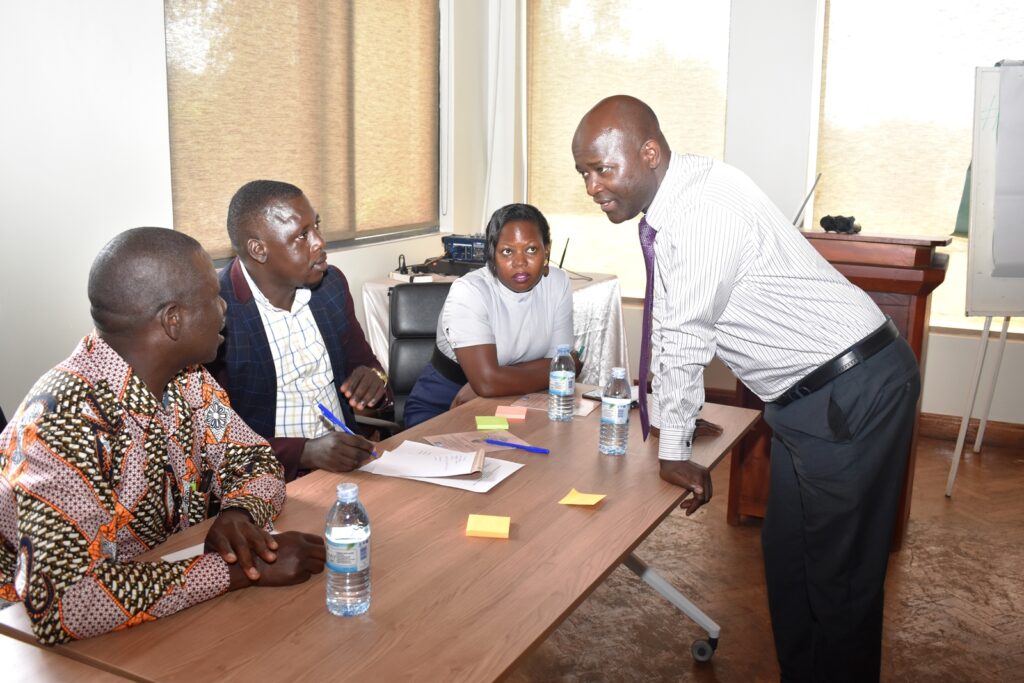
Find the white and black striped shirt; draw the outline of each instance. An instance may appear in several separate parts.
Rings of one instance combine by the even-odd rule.
[[[886,318],[866,293],[846,280],[820,255],[757,186],[740,170],[706,157],[674,154],[670,157],[669,168],[645,217],[656,230],[652,346],[652,379],[651,424],[660,428],[659,458],[679,461],[690,458],[695,419],[704,401],[703,370],[716,353],[738,378],[765,402],[773,400],[801,378],[883,324]]]

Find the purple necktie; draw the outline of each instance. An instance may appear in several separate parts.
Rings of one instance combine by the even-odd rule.
[[[654,245],[657,231],[647,222],[646,218],[642,218],[639,224],[639,235],[646,268],[646,284],[644,304],[639,374],[639,407],[643,439],[647,439],[650,429],[647,401],[647,383],[650,370],[654,266]]]

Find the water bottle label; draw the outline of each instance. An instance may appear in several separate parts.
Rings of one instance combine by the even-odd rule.
[[[630,406],[631,400],[627,398],[622,398],[602,397],[601,422],[605,424],[623,425],[628,423]]]
[[[335,572],[346,573],[360,572],[369,568],[369,540],[352,543],[339,543],[327,542],[327,554],[326,563],[329,569]]]
[[[558,396],[572,396],[575,392],[575,377],[573,372],[569,371],[551,371],[549,378],[549,393]]]

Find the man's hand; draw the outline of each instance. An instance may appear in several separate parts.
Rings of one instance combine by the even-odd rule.
[[[373,458],[373,443],[362,436],[348,434],[341,432],[331,432],[321,437],[307,440],[302,452],[299,467],[305,469],[322,469],[334,472],[347,472],[357,468]]]
[[[341,391],[349,401],[350,406],[355,409],[361,410],[367,407],[375,407],[385,395],[385,382],[374,370],[366,366],[358,366],[340,386]]]
[[[260,572],[257,567],[260,562],[273,563],[277,558],[278,543],[272,535],[255,524],[247,512],[238,508],[229,508],[219,514],[208,532],[205,541],[205,551],[210,552],[218,552],[229,565],[236,566],[247,579],[254,582],[260,580]]]
[[[317,535],[291,531],[275,535],[277,551],[275,560],[267,562],[257,556],[257,579],[252,579],[236,564],[229,564],[230,582],[229,591],[255,584],[264,587],[291,585],[304,582],[313,574],[319,573],[323,570],[326,556],[323,538]]]
[[[463,385],[454,398],[450,406],[451,410],[477,397],[477,395],[468,382]]]
[[[686,489],[690,498],[684,497],[680,507],[686,510],[686,516],[692,515],[699,508],[710,500],[712,496],[712,484],[709,470],[690,461],[678,461],[660,460],[660,475],[663,480]]]

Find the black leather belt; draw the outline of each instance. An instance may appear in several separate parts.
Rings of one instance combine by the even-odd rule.
[[[444,377],[457,384],[462,385],[468,382],[468,381],[460,365],[446,356],[435,346],[433,352],[431,359],[431,365]]]
[[[820,389],[840,375],[879,352],[899,336],[899,331],[890,318],[882,326],[861,340],[808,374],[772,402],[777,406],[785,406]]]

